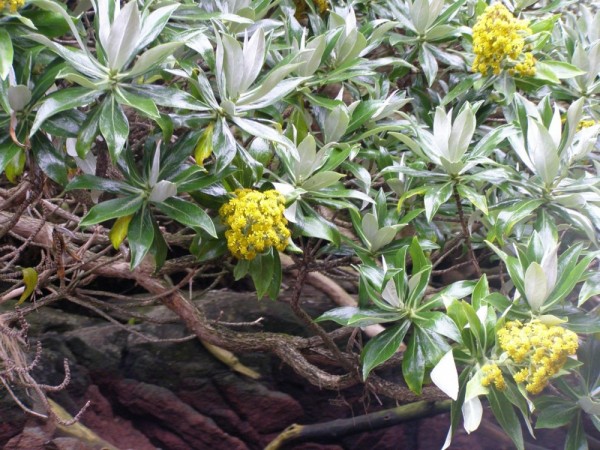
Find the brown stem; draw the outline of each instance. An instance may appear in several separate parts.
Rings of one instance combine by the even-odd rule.
[[[460,196],[458,192],[456,182],[453,186],[453,193],[458,212],[459,217],[466,245],[468,250],[469,256],[474,267],[478,277],[481,277],[482,273],[476,256],[473,250],[470,233],[468,229],[463,210]]]
[[[274,354],[308,382],[321,388],[338,391],[359,384],[360,380],[355,372],[342,375],[332,374],[310,363],[301,351],[325,344],[322,336],[316,336],[308,339],[285,334],[266,332],[238,332],[218,325],[208,319],[202,310],[198,308],[178,290],[173,290],[163,281],[153,276],[154,268],[149,264],[143,263],[131,272],[128,263],[87,251],[82,257],[84,261],[69,270],[80,270],[98,277],[134,280],[150,294],[158,298],[183,321],[187,328],[204,342],[235,352],[268,352]],[[404,403],[422,400],[436,400],[446,398],[436,387],[425,387],[419,397],[405,386],[383,379],[372,373],[367,382],[368,389],[376,394],[384,395]],[[18,319],[20,314],[25,314],[43,306],[64,298],[70,292],[58,292],[47,295],[19,313],[4,313],[6,324]],[[22,236],[30,236],[32,230],[40,226],[39,220],[23,216],[16,220],[13,232]],[[33,242],[49,249],[52,244],[52,224],[44,223],[35,237]],[[10,213],[0,212],[0,218],[12,219]],[[328,335],[329,341],[333,337]]]
[[[351,373],[358,374],[358,371],[356,366],[344,356],[333,340],[329,337],[326,331],[312,320],[312,318],[300,307],[300,296],[309,271],[307,267],[306,254],[305,258],[298,272],[291,301],[291,308],[295,315],[310,329],[316,334],[321,337],[325,345],[335,356],[345,369]]]

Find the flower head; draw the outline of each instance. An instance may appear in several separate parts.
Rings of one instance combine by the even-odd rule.
[[[5,13],[7,12],[12,14],[16,13],[18,9],[24,6],[25,2],[25,0],[0,0],[0,14]]]
[[[285,205],[283,196],[275,190],[271,190],[264,192],[248,189],[239,189],[234,192],[236,196],[220,208],[219,212],[225,224],[229,228],[225,233],[229,250],[238,259],[252,260],[260,253],[272,247],[280,251],[286,248],[290,233],[287,227],[287,221],[284,216]]]
[[[503,375],[498,365],[494,364],[487,364],[482,367],[483,376],[481,382],[482,386],[489,386],[493,384],[497,390],[504,390],[506,387],[506,383],[504,379]]]
[[[569,355],[575,354],[578,347],[578,337],[574,332],[555,325],[547,325],[537,321],[532,321],[523,325],[520,321],[512,321],[506,323],[505,327],[498,331],[498,339],[500,346],[508,355],[519,370],[512,376],[517,383],[525,383],[526,390],[534,395],[540,393],[548,383],[549,379],[556,375],[566,362]]]
[[[523,76],[531,76],[535,74],[535,60],[531,52],[525,52],[525,36],[531,35],[531,30],[528,26],[528,21],[516,19],[503,4],[497,3],[487,7],[483,14],[479,17],[473,29],[473,49],[476,56],[472,66],[473,71],[486,75],[491,71],[497,76],[504,68],[508,69],[510,74],[518,73]]]

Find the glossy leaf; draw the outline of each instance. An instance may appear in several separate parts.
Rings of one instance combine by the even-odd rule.
[[[402,370],[405,381],[411,390],[418,395],[420,395],[422,391],[422,386],[425,374],[425,367],[426,363],[423,351],[416,337],[416,331],[411,336],[404,354],[402,365]]]
[[[30,132],[30,136],[34,135],[45,120],[59,112],[87,105],[92,102],[103,93],[99,91],[90,91],[89,89],[81,87],[74,87],[59,90],[48,96],[41,106],[38,110]]]
[[[137,210],[141,208],[144,201],[143,197],[136,195],[130,195],[132,196],[123,197],[110,200],[104,201],[92,207],[88,213],[80,222],[80,226],[84,227],[106,221],[107,220],[123,216],[134,214]]]
[[[94,175],[84,174],[75,178],[66,186],[65,190],[68,191],[79,189],[99,190],[115,194],[130,194],[141,193],[141,191],[121,181],[108,179],[95,176]]]
[[[498,422],[504,430],[510,437],[512,439],[518,450],[525,450],[521,427],[514,410],[513,406],[502,393],[499,393],[493,389],[489,392],[488,397],[492,411]]]
[[[211,218],[204,210],[195,204],[178,198],[171,197],[155,205],[160,211],[184,225],[194,228],[200,228],[204,230],[212,236],[216,238],[217,236],[215,228]]]
[[[131,252],[131,263],[130,261],[131,270],[135,269],[143,260],[150,250],[154,239],[154,230],[152,218],[147,207],[141,207],[133,217],[130,224],[127,233],[128,241]]]
[[[114,98],[109,98],[105,100],[99,119],[99,128],[106,141],[111,157],[113,161],[117,160],[127,140],[129,133],[129,123],[121,107]]]
[[[363,380],[366,380],[370,372],[376,367],[391,358],[398,350],[410,326],[410,322],[405,321],[388,329],[371,339],[366,345],[361,353],[362,373]]]
[[[2,28],[0,30],[0,80],[6,79],[10,70],[12,66],[14,52],[12,42],[10,35],[6,29]]]
[[[68,181],[67,174],[67,168],[64,153],[58,151],[44,134],[39,133],[31,138],[31,148],[36,161],[42,170],[54,181],[61,185],[66,185]]]
[[[4,171],[9,162],[14,158],[21,149],[11,140],[8,140],[0,144],[0,175]]]
[[[271,250],[267,253],[257,255],[257,257],[250,261],[248,272],[251,276],[256,290],[257,296],[260,299],[267,293],[274,278],[274,272],[275,266],[274,257]]]

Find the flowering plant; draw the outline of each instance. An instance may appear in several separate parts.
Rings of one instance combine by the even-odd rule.
[[[95,280],[118,277],[168,306],[212,350],[272,352],[313,384],[338,391],[361,382],[368,393],[401,401],[452,399],[447,448],[461,421],[468,434],[478,428],[487,405],[517,447],[524,450],[535,429],[565,427],[565,448],[587,448],[587,434],[600,430],[599,307],[600,157],[600,13],[585,6],[538,0],[491,1],[397,0],[216,0],[204,1],[96,0],[73,7],[59,0],[0,0],[0,279],[9,283],[0,300],[16,307],[0,323],[18,323],[41,305],[70,300],[97,313],[99,304],[122,312],[107,293],[88,288]],[[228,325],[210,320],[178,289],[189,281],[210,290],[234,284],[275,300],[289,287],[289,308],[314,336],[309,339],[278,332],[233,331]],[[304,286],[310,282],[327,291],[340,304],[318,317],[310,317],[303,307]],[[7,356],[1,361],[0,382],[33,386],[18,376],[29,371]],[[364,346],[354,333],[327,328],[341,326],[364,330]],[[388,376],[387,367],[397,368],[402,377]],[[0,333],[17,336],[2,325]]]

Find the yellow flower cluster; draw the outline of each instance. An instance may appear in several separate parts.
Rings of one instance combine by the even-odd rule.
[[[577,127],[577,131],[581,130],[582,129],[591,127],[595,125],[600,122],[593,120],[584,120],[580,121]]]
[[[499,367],[495,364],[487,364],[482,367],[483,376],[481,382],[483,386],[489,386],[493,384],[499,390],[503,390],[507,387],[502,373]]]
[[[18,9],[24,6],[25,2],[25,0],[0,0],[0,13],[6,12],[15,13],[16,13]]]
[[[308,6],[306,0],[294,0],[294,4],[296,8],[295,18],[299,20],[308,12]],[[317,12],[322,16],[329,8],[329,0],[313,0],[313,4],[315,7]]]
[[[524,53],[525,45],[525,36],[530,35],[531,31],[527,21],[516,19],[503,4],[497,3],[487,7],[483,14],[479,17],[473,29],[473,49],[476,56],[472,66],[473,71],[486,75],[491,70],[496,76],[506,67],[511,75],[516,72],[523,76],[531,76],[535,74],[535,59],[529,51]]]
[[[498,331],[498,339],[500,346],[520,369],[513,377],[517,383],[526,383],[526,390],[534,395],[541,392],[547,384],[549,379],[556,375],[567,360],[567,356],[575,354],[578,347],[578,336],[573,332],[556,325],[546,325],[538,321],[534,321],[524,324],[519,321],[506,322],[505,327]]]
[[[220,208],[219,212],[224,222],[229,228],[225,233],[229,250],[238,259],[252,260],[260,253],[272,247],[282,251],[286,248],[290,233],[287,227],[287,221],[284,216],[285,205],[283,196],[275,190],[271,190],[264,192],[248,189],[239,189],[235,191],[236,198],[232,199]]]

